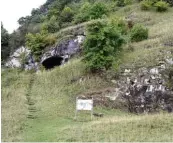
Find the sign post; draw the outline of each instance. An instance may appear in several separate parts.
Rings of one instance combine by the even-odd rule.
[[[82,110],[87,111],[91,111],[91,119],[92,121],[93,111],[93,97],[90,99],[81,99],[78,97],[76,97],[76,108],[75,117],[75,121],[77,119],[77,115],[78,111]]]

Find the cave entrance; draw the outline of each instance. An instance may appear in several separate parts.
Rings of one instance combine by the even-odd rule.
[[[59,56],[53,56],[51,57],[50,57],[46,59],[42,62],[42,65],[47,69],[51,69],[55,67],[56,66],[60,66],[62,62],[63,58]]]

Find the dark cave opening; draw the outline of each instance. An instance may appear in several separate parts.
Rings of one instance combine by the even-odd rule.
[[[47,69],[51,69],[55,67],[56,66],[60,66],[62,62],[63,58],[59,56],[53,56],[51,57],[50,57],[46,59],[42,62],[42,65]]]

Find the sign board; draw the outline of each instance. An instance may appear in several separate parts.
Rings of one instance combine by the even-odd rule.
[[[92,120],[93,110],[93,98],[91,99],[81,99],[77,97],[76,100],[76,106],[75,119],[77,119],[77,112],[81,110],[84,110],[92,112],[91,113],[91,118]]]
[[[81,99],[77,99],[76,108],[76,110],[92,110],[93,108],[93,100],[91,99],[89,100],[88,98],[87,100]]]

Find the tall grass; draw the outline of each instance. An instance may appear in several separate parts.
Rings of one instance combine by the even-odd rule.
[[[21,73],[20,71],[16,70],[6,70],[1,73],[2,79],[2,85],[1,96],[2,106],[1,104],[2,110],[2,141],[21,141],[22,139],[21,133],[24,126],[24,122],[26,119],[27,107],[25,103],[26,102],[25,95],[24,97],[27,87],[27,85],[29,81],[29,75],[26,73]]]

